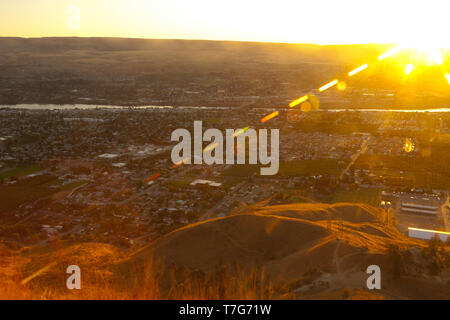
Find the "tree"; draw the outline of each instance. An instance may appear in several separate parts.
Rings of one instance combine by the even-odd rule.
[[[399,247],[395,244],[391,244],[388,249],[388,255],[387,253],[388,261],[389,263],[393,273],[394,278],[396,279],[400,277],[405,270],[404,265],[404,260],[401,252]]]

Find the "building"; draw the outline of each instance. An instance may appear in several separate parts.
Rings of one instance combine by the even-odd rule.
[[[401,206],[400,208],[403,213],[412,213],[432,215],[436,215],[440,214],[440,210],[442,205],[441,200],[437,195],[418,195],[414,194],[412,195],[408,194],[401,197]]]
[[[433,206],[417,204],[414,203],[402,202],[401,208],[402,212],[409,213],[419,213],[424,214],[435,215],[439,214],[440,207],[438,206]]]
[[[408,235],[409,237],[423,240],[430,240],[436,237],[437,237],[442,241],[447,241],[450,235],[450,232],[446,232],[433,230],[422,229],[416,228],[409,227],[411,228],[408,228]]]
[[[381,191],[380,200],[380,205],[389,203],[392,205],[390,206],[395,212],[402,213],[415,214],[434,215],[439,215],[444,204],[445,200],[442,196],[435,193],[394,192]]]
[[[203,186],[208,185],[212,187],[220,187],[223,185],[220,183],[214,182],[212,181],[198,179],[189,184],[192,186],[196,186],[198,185]]]

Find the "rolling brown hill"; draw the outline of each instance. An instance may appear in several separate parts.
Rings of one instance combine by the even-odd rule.
[[[430,251],[430,244],[409,238],[399,232],[394,226],[385,224],[383,211],[364,205],[338,204],[333,205],[317,204],[292,204],[279,206],[253,208],[253,212],[214,219],[187,226],[172,232],[158,239],[153,243],[131,254],[122,252],[111,246],[98,244],[83,244],[54,251],[31,249],[20,254],[22,275],[27,277],[48,266],[45,271],[28,281],[39,288],[64,281],[63,268],[67,263],[80,265],[89,281],[91,290],[88,297],[96,297],[96,285],[100,292],[111,292],[111,287],[119,293],[115,296],[123,298],[124,293],[133,292],[132,298],[256,298],[260,297],[309,299],[374,298],[399,299],[450,299],[448,259],[450,253],[449,246],[442,245]],[[366,287],[367,267],[374,264],[379,265],[382,271],[382,291],[368,291]],[[430,272],[429,264],[434,259],[442,259],[442,267],[437,275]],[[189,294],[174,295],[174,284],[177,289],[189,287]],[[153,292],[143,296],[138,293],[151,287]],[[214,292],[231,288],[231,292],[220,294]],[[247,295],[249,282],[255,291]],[[264,287],[268,288],[263,294],[259,290]]]
[[[412,298],[422,297],[419,283],[424,282],[424,288],[433,283],[435,290],[428,293],[437,298],[450,298],[448,284],[448,269],[444,273],[447,280],[419,277],[420,273],[425,272],[424,261],[420,251],[426,244],[412,239],[400,233],[394,226],[385,224],[384,212],[366,205],[338,204],[333,205],[319,204],[294,204],[287,205],[257,208],[252,212],[211,220],[182,228],[159,239],[149,246],[132,255],[125,263],[138,265],[152,257],[156,264],[182,267],[191,270],[199,270],[207,274],[219,269],[224,265],[237,266],[244,270],[263,269],[266,278],[275,283],[288,283],[296,297],[307,298],[319,294],[316,298],[347,288],[354,290],[365,290],[368,276],[365,272],[368,266],[375,264],[380,266],[383,272],[383,288],[382,295],[387,298],[408,298],[408,291]],[[404,276],[402,282],[392,281],[395,276],[395,260],[389,252],[390,248],[400,248]],[[408,283],[416,281],[413,289],[406,289],[401,285],[397,288],[396,283]]]

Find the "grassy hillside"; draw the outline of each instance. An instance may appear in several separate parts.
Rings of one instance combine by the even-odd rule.
[[[335,205],[317,204],[297,204],[255,208],[249,212],[190,225],[163,236],[150,245],[135,252],[123,252],[109,245],[99,244],[81,244],[69,246],[56,242],[51,247],[25,248],[17,252],[3,250],[0,266],[2,276],[0,284],[5,290],[0,293],[0,298],[37,299],[258,299],[380,299],[450,299],[450,246],[435,241],[425,242],[411,239],[400,233],[394,226],[385,224],[384,214],[377,209],[366,205],[339,204]],[[82,272],[82,290],[73,293],[65,288],[65,268],[71,264],[80,265]],[[370,293],[366,288],[366,268],[372,264],[380,265],[382,272],[382,290]]]

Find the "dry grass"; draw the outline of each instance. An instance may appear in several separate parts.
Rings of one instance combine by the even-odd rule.
[[[240,281],[237,279],[224,279],[223,283],[210,285],[197,281],[187,282],[173,286],[168,295],[162,295],[156,280],[154,279],[149,279],[144,283],[140,284],[139,287],[129,289],[124,287],[113,285],[107,281],[89,282],[91,283],[82,282],[82,286],[81,290],[64,290],[52,288],[48,288],[40,285],[23,285],[18,281],[0,281],[0,286],[2,290],[0,293],[0,300],[167,300],[228,300],[232,299],[249,300],[271,299],[270,288],[264,289],[257,285],[248,281]]]
[[[150,245],[133,252],[125,252],[111,245],[98,243],[84,243],[72,245],[64,242],[54,243],[50,246],[23,248],[14,252],[0,247],[0,299],[103,300],[189,300],[330,299],[363,299],[380,298],[366,294],[364,290],[367,276],[365,272],[368,265],[377,264],[383,269],[383,278],[389,289],[380,295],[392,298],[425,298],[448,299],[448,249],[442,244],[426,247],[425,243],[408,238],[393,227],[383,224],[375,211],[343,205],[332,209],[326,208],[283,207],[279,212],[268,207],[255,214],[246,214],[215,219],[185,227],[160,238]],[[388,248],[397,247],[408,270],[400,274],[407,276],[395,281],[391,279],[394,274]],[[81,269],[81,290],[67,290],[66,285],[68,265],[78,265]],[[435,279],[429,277],[430,267],[434,267]],[[351,291],[343,294],[344,285]],[[311,270],[315,271],[312,279],[309,275]]]
[[[219,300],[240,299],[245,300],[274,299],[274,287],[265,279],[264,272],[256,269],[246,272],[241,270],[233,274],[225,272],[205,274],[196,270],[180,272],[180,269],[167,268],[162,272],[149,264],[144,269],[140,266],[128,269],[128,273],[119,273],[119,278],[109,269],[82,272],[81,290],[66,290],[65,281],[68,276],[62,268],[62,264],[55,263],[43,268],[45,272],[34,277],[24,283],[24,279],[30,278],[30,275],[23,272],[27,260],[17,256],[3,257],[0,269],[0,300],[164,300]]]

